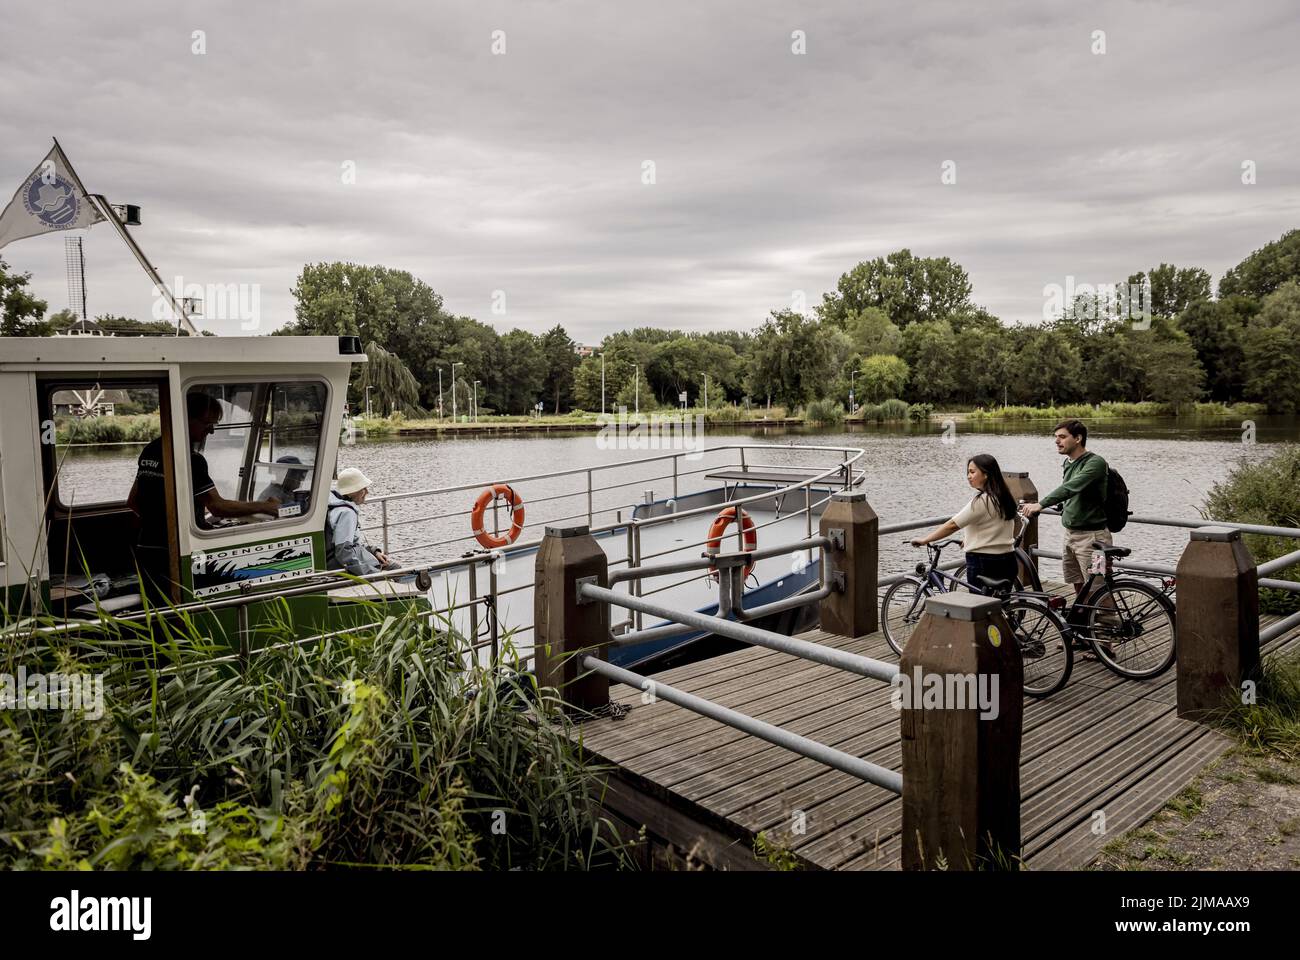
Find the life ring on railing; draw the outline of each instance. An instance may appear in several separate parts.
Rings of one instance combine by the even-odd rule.
[[[472,532],[479,544],[488,549],[496,549],[510,545],[517,539],[524,527],[525,513],[522,499],[508,484],[495,484],[482,492],[477,499],[471,514],[471,522]],[[498,498],[503,498],[512,510],[512,522],[509,531],[504,536],[488,533],[484,528],[485,509]]]
[[[728,526],[736,519],[737,511],[739,511],[743,542],[746,551],[757,550],[758,540],[755,522],[743,508],[732,506],[723,509],[717,516],[710,527],[706,544],[706,556],[717,556],[721,549],[722,539]],[[743,576],[747,579],[754,569],[755,565],[752,561],[744,567]],[[718,571],[716,567],[711,567],[709,572],[716,577]]]

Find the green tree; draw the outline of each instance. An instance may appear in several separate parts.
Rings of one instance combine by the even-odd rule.
[[[1023,329],[1016,356],[1015,367],[1016,374],[1010,383],[1009,396],[1012,402],[1043,405],[1072,401],[1082,397],[1081,380],[1082,358],[1076,339],[1058,327],[1033,327]]]
[[[1227,271],[1219,283],[1218,294],[1220,298],[1241,294],[1261,300],[1290,280],[1300,280],[1300,229],[1287,232],[1279,239],[1253,252],[1241,262]]]
[[[295,298],[295,320],[277,333],[291,335],[357,335],[365,344],[376,342],[399,357],[415,377],[420,387],[420,405],[431,409],[437,402],[438,367],[446,368],[458,335],[454,319],[443,311],[442,297],[407,271],[341,262],[305,264],[292,291]]]
[[[1199,300],[1188,305],[1178,317],[1178,325],[1190,338],[1198,359],[1205,370],[1207,387],[1212,400],[1229,401],[1241,398],[1243,387],[1243,336],[1250,319],[1259,311],[1259,301],[1240,295],[1233,295],[1217,301]]]
[[[1144,343],[1140,356],[1144,374],[1145,396],[1141,398],[1177,405],[1193,402],[1202,396],[1205,374],[1189,338],[1177,339],[1154,339]]]
[[[860,356],[866,357],[876,354],[897,355],[901,347],[901,331],[890,319],[882,308],[868,308],[850,313],[845,317],[843,328]]]
[[[1300,412],[1300,339],[1300,282],[1292,280],[1281,285],[1264,299],[1260,311],[1245,330],[1243,340],[1245,384],[1248,398],[1266,403],[1270,411],[1288,413]]]
[[[372,341],[365,346],[368,361],[362,367],[360,390],[363,404],[368,388],[374,390],[370,395],[372,409],[382,416],[396,410],[409,415],[418,415],[423,412],[419,406],[419,385],[409,370],[399,358],[376,342]]]
[[[517,414],[530,412],[543,393],[548,368],[540,339],[527,331],[514,329],[500,337],[502,364],[502,374],[500,378],[500,407],[503,412]]]
[[[902,329],[913,323],[946,318],[955,311],[968,305],[972,287],[965,270],[949,258],[917,258],[906,248],[885,256],[862,262],[840,277],[836,291],[824,295],[820,310],[823,318],[842,327],[851,314],[873,307],[882,309],[892,321]]]
[[[902,397],[910,372],[907,363],[899,357],[890,355],[876,354],[866,358],[861,365],[859,375],[859,397],[866,402],[877,403],[892,397]]]
[[[542,387],[550,399],[552,412],[559,413],[571,408],[573,399],[574,371],[579,361],[575,351],[575,344],[561,325],[556,325],[541,338],[541,352],[547,367]]]
[[[773,401],[789,407],[800,406],[826,393],[830,386],[834,372],[834,362],[827,344],[826,331],[821,324],[789,310],[774,311],[756,333],[746,383],[749,393],[758,403],[770,395]]]
[[[49,336],[53,332],[50,324],[43,319],[48,303],[32,296],[26,289],[31,279],[31,273],[11,273],[7,264],[0,258],[0,307],[2,311],[0,318],[0,336],[14,337]]]
[[[1153,316],[1173,317],[1184,311],[1191,303],[1209,298],[1211,294],[1211,278],[1208,272],[1199,268],[1177,268],[1173,265],[1162,263],[1148,274],[1140,272],[1129,276],[1127,282],[1131,287],[1150,284],[1150,308]]]
[[[957,374],[962,360],[955,331],[946,320],[932,320],[912,324],[903,329],[902,356],[911,371],[911,396],[920,402],[943,403],[952,399],[958,392],[959,382]]]

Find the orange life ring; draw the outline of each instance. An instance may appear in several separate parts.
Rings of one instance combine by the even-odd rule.
[[[472,532],[478,542],[484,547],[490,549],[506,547],[516,541],[523,529],[525,516],[523,501],[513,489],[506,484],[496,484],[481,493],[476,501],[471,514],[471,522]],[[487,532],[483,527],[486,508],[500,496],[513,509],[511,527],[506,535],[500,536]]]
[[[722,539],[727,528],[736,518],[737,511],[739,511],[742,534],[745,550],[751,551],[757,549],[758,541],[755,523],[743,508],[733,506],[722,509],[710,527],[706,544],[706,555],[715,556],[720,552]],[[744,567],[743,576],[747,579],[756,565],[751,562]],[[718,568],[712,567],[709,572],[716,576]]]

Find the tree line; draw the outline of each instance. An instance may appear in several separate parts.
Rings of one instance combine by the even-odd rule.
[[[466,409],[476,379],[480,411],[527,414],[541,401],[545,412],[676,406],[683,392],[692,407],[707,404],[804,406],[816,400],[875,404],[891,398],[943,406],[1041,405],[1149,400],[1177,406],[1199,400],[1261,402],[1277,413],[1300,411],[1300,230],[1294,230],[1251,254],[1223,275],[1213,296],[1209,272],[1166,264],[1129,275],[1115,290],[1142,290],[1140,317],[1119,294],[1106,290],[1082,290],[1053,317],[1033,325],[1007,325],[971,300],[971,279],[959,264],[946,257],[922,258],[905,249],[855,265],[812,311],[774,310],[753,332],[697,332],[645,327],[608,334],[589,357],[579,358],[574,341],[559,323],[542,335],[516,328],[500,334],[492,325],[447,311],[439,294],[406,271],[340,262],[305,265],[293,289],[296,316],[277,335],[360,335],[371,359],[358,374],[351,399],[360,404],[368,386],[379,409],[418,414],[437,409],[440,377],[445,411],[456,389],[458,409]],[[25,292],[26,276],[8,274],[0,262],[5,336],[49,333],[43,305]],[[153,325],[109,317],[118,324]]]

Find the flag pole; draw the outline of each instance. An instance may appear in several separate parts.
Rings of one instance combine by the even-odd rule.
[[[160,292],[169,302],[177,317],[177,336],[183,323],[188,333],[196,336],[200,333],[191,321],[186,312],[159,275],[156,269],[149,261],[106,199],[101,195],[88,193],[56,138],[52,139],[65,166],[85,198],[91,201],[112,225]]]

